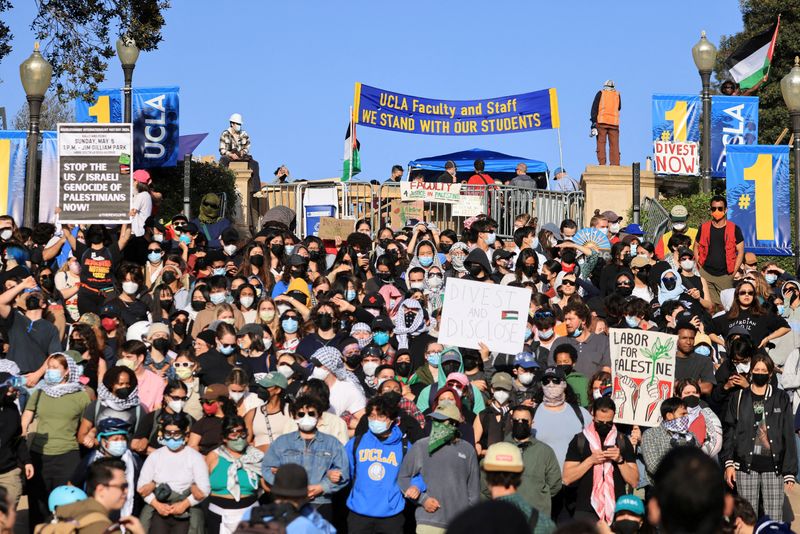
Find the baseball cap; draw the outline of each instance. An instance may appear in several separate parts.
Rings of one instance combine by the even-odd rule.
[[[113,318],[119,318],[120,316],[119,310],[112,304],[106,304],[101,307],[99,311],[99,315],[102,319],[104,317]]]
[[[641,499],[634,495],[621,495],[616,502],[615,510],[614,514],[624,511],[630,512],[636,515],[643,516],[645,512],[643,503]]]
[[[258,385],[265,388],[274,387],[279,387],[284,390],[288,387],[288,381],[286,377],[282,374],[278,372],[271,372],[264,375],[256,381]]]
[[[148,171],[143,169],[141,169],[134,171],[133,178],[136,182],[143,183],[147,183],[150,179],[150,175]]]
[[[524,471],[524,466],[521,453],[519,447],[509,442],[499,442],[489,446],[486,451],[483,463],[483,467],[484,471],[493,472],[507,472],[520,473]]]
[[[564,372],[560,369],[556,367],[548,367],[545,371],[543,375],[543,379],[549,377],[557,378],[562,380],[566,379]]]
[[[446,376],[446,382],[457,382],[462,388],[466,388],[469,384],[469,379],[465,374],[458,372],[453,372]]]
[[[455,404],[439,404],[434,412],[431,413],[430,418],[442,421],[448,420],[461,421],[461,414],[458,408]]]
[[[522,352],[517,354],[514,360],[514,366],[520,366],[526,369],[536,368],[540,368],[539,363],[535,359],[532,353],[528,352]]]
[[[688,211],[686,207],[682,205],[675,205],[670,211],[670,219],[674,222],[685,222],[688,218]]]
[[[608,210],[602,213],[602,215],[610,222],[617,222],[623,219],[622,218],[622,217],[618,215],[612,210]]]
[[[680,258],[684,256],[694,257],[692,250],[686,247],[680,247],[678,250],[678,258]]]
[[[494,251],[493,255],[493,259],[509,259],[515,256],[514,252],[504,249],[499,249]]]
[[[455,361],[461,363],[461,359],[456,351],[451,350],[443,353],[440,362],[440,364],[451,361]]]
[[[558,174],[563,172],[566,173],[566,171],[564,168],[560,167],[556,167],[553,172],[552,175],[553,176],[557,176]]]
[[[542,226],[542,229],[547,230],[552,233],[555,238],[559,241],[563,239],[560,229],[555,223],[547,223]]]
[[[742,326],[735,326],[730,328],[727,334],[726,338],[730,339],[729,338],[735,335],[739,335],[748,337],[752,337],[750,333],[747,329]]]
[[[621,230],[623,233],[628,234],[634,236],[643,236],[644,232],[640,225],[635,223],[629,224]]]
[[[257,337],[263,337],[264,331],[262,325],[253,323],[249,323],[244,325],[240,328],[236,334],[237,338],[248,334],[251,334]]]
[[[378,308],[383,309],[385,306],[385,300],[380,294],[376,292],[366,294],[364,299],[361,304],[363,308]]]
[[[372,322],[371,329],[373,332],[378,331],[390,332],[394,329],[394,325],[388,317],[384,316],[380,316],[375,318]]]
[[[646,266],[650,264],[649,259],[645,257],[637,255],[631,259],[630,266],[634,268],[641,268]]]
[[[212,384],[207,386],[201,395],[201,400],[207,400],[211,401],[218,400],[222,398],[228,398],[229,394],[227,386],[223,384]]]
[[[499,372],[494,374],[492,378],[491,383],[492,389],[499,389],[509,391],[513,390],[512,380],[511,376],[507,373],[503,372]]]

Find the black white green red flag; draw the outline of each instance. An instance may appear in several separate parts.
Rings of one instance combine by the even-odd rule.
[[[739,46],[729,57],[726,61],[726,65],[734,81],[738,83],[741,89],[748,89],[756,85],[768,73],[775,47],[780,23],[780,16],[776,23]]]

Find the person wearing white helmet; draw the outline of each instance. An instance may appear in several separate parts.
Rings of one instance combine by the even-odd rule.
[[[220,151],[220,164],[225,167],[228,167],[231,161],[247,161],[249,167],[253,172],[253,182],[260,183],[259,168],[258,163],[253,159],[250,153],[250,136],[242,129],[242,115],[238,113],[232,113],[229,119],[229,127],[222,132],[220,136],[219,153]]]

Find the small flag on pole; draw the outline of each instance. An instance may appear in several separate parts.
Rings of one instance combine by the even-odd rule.
[[[352,119],[352,112],[351,115],[351,121],[348,126],[345,138],[343,173],[341,179],[345,183],[361,171],[360,152],[360,144],[356,137],[356,130],[355,125]]]
[[[741,89],[750,89],[768,74],[777,39],[780,22],[780,15],[776,23],[739,46],[729,57],[725,62],[732,77],[739,85]]]

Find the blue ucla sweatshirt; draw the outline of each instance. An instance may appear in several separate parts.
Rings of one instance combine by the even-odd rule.
[[[388,517],[401,513],[405,506],[404,496],[397,484],[397,480],[403,457],[402,431],[394,425],[388,438],[382,442],[371,430],[362,435],[354,455],[353,448],[358,437],[350,439],[344,449],[350,465],[350,475],[353,485],[347,501],[348,508],[357,514],[373,517]]]

